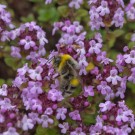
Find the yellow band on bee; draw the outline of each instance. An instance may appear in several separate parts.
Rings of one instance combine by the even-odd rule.
[[[77,78],[73,78],[70,82],[71,85],[74,86],[78,86],[79,84],[79,80]]]
[[[62,55],[61,56],[61,62],[59,66],[58,71],[62,71],[61,70],[65,64],[66,61],[72,58],[70,55],[66,54]]]

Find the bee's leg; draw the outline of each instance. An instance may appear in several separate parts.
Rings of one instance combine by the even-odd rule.
[[[68,86],[65,90],[63,94],[64,97],[68,97],[68,96],[72,95],[73,91],[71,88],[71,85],[68,85]]]

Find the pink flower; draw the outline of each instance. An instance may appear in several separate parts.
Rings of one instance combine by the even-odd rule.
[[[117,75],[118,73],[118,71],[116,69],[112,69],[110,72],[110,76],[106,78],[107,83],[108,82],[112,82],[113,85],[117,85],[119,80],[120,81],[121,81],[121,77]]]
[[[65,114],[67,113],[67,109],[63,107],[62,108],[58,108],[56,112],[57,112],[56,117],[58,120],[61,119],[63,120],[66,119],[66,115]]]
[[[78,110],[76,110],[74,111],[69,113],[69,116],[74,120],[81,120],[81,118]]]
[[[79,127],[74,130],[76,131],[71,132],[70,135],[86,135],[86,133],[82,132],[82,128]]]
[[[57,125],[61,128],[61,133],[66,134],[68,129],[69,129],[69,126],[67,122],[65,122],[62,124]]]
[[[23,120],[22,118],[21,125],[22,123],[21,127],[24,131],[28,131],[28,130],[33,128],[34,126],[33,121],[26,116],[28,115],[24,115]]]
[[[48,115],[42,115],[41,118],[42,127],[45,128],[47,128],[49,124],[53,124],[54,120],[53,122],[53,119],[49,118]]]
[[[37,65],[36,69],[29,69],[28,72],[31,79],[36,80],[40,80],[38,81],[42,80],[42,78],[41,74],[43,71],[42,67],[38,66]]]

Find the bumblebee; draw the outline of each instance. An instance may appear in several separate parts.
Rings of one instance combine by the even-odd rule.
[[[68,97],[68,96],[72,95],[72,94],[77,86],[79,85],[79,80],[77,70],[78,72],[79,66],[76,60],[69,55],[67,54],[62,54],[64,55],[59,55],[54,57],[53,63],[54,67],[58,72],[60,76],[60,90],[61,90],[64,97]]]

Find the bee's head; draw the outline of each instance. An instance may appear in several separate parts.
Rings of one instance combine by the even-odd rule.
[[[61,56],[55,56],[53,62],[53,63],[55,67],[59,67],[59,66],[61,62]]]

